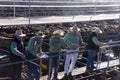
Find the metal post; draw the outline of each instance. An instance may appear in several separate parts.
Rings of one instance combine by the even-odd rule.
[[[107,60],[108,64],[107,62],[107,67],[109,70],[110,58],[111,48],[110,46],[108,53],[108,62]]]
[[[120,29],[120,10],[119,11],[119,31]],[[120,51],[119,52],[119,69],[120,67]],[[120,50],[120,46],[119,45],[119,50]],[[120,8],[120,6],[118,7]],[[119,35],[120,35],[120,34],[119,33]]]
[[[14,19],[16,16],[16,12],[15,1],[13,1],[13,15]]]
[[[119,12],[119,31],[120,29],[120,10]]]
[[[96,70],[100,68],[100,64],[101,58],[101,48],[100,50],[97,54],[98,57],[97,58]]]
[[[120,50],[119,52],[119,56],[118,54],[119,62],[119,69],[120,67]],[[120,49],[120,44],[119,46],[119,51]]]
[[[95,0],[95,5],[94,16],[96,15],[96,9],[97,1]]]
[[[49,61],[49,63],[48,74],[48,79],[46,80],[50,80],[51,77],[50,76],[51,64]],[[51,58],[50,56],[48,59],[50,62],[50,58]]]
[[[29,0],[29,26],[30,24],[30,20],[31,18],[30,13],[31,15],[30,9],[31,5],[31,1]]]
[[[41,67],[42,63],[42,59],[40,59],[40,78],[42,75],[42,68]]]

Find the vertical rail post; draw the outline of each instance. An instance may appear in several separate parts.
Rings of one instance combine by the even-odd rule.
[[[15,1],[13,0],[13,15],[14,19],[16,16],[16,12]]]
[[[94,16],[96,15],[96,12],[97,0],[95,0],[95,5]]]
[[[48,79],[46,80],[51,80],[50,77],[50,71],[51,65],[50,67],[51,63],[49,62],[48,73]],[[50,58],[52,57],[48,57],[48,59],[50,62]]]
[[[120,29],[120,10],[119,11],[119,25],[118,23],[119,27],[119,31]],[[120,51],[119,52],[119,69],[120,67]],[[119,45],[119,50],[120,50],[120,46]],[[119,10],[120,8],[120,7],[119,5]],[[120,35],[120,34],[119,33],[119,35]]]
[[[40,78],[42,75],[42,67],[41,69],[42,61],[42,57],[40,60]]]
[[[31,5],[31,1],[29,0],[29,26],[31,22],[31,14],[30,16],[31,12],[30,9]]]
[[[109,47],[108,54],[108,60],[107,67],[109,70],[110,59],[111,47]]]
[[[96,69],[96,70],[100,68],[100,64],[101,58],[101,47],[100,50],[97,54],[98,57],[97,58]]]

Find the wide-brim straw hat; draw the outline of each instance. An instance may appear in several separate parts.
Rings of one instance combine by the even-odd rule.
[[[102,31],[100,28],[95,28],[94,27],[93,32],[100,33],[101,35]]]
[[[76,26],[72,26],[74,27],[70,27],[70,31],[81,31],[79,30],[81,29]]]
[[[64,31],[62,30],[57,30],[53,32],[53,34],[57,34],[61,36],[65,35],[64,34]]]
[[[44,38],[45,36],[42,31],[38,31],[36,34],[36,36],[40,36],[40,37]]]
[[[25,34],[23,34],[22,30],[16,30],[15,33],[16,37],[17,36],[23,37],[27,35]]]

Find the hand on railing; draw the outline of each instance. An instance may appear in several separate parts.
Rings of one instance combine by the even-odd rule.
[[[20,56],[22,59],[26,59],[25,55],[22,53],[21,52]]]
[[[111,39],[106,43],[111,44],[112,44],[113,40]]]
[[[35,59],[37,60],[40,60],[40,58],[37,54]]]
[[[48,55],[43,53],[44,54],[39,54],[35,55],[40,59],[41,58],[48,58],[49,56]]]
[[[77,44],[72,44],[72,49],[74,50],[78,48],[80,46]]]
[[[87,43],[83,42],[82,41],[82,46],[84,46],[84,47],[88,45]]]
[[[39,60],[40,58],[44,53],[45,52],[40,51],[40,53],[36,54],[36,59]]]

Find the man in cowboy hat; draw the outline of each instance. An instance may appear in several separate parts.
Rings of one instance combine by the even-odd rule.
[[[95,27],[93,31],[92,31],[88,37],[88,43],[87,47],[88,53],[88,58],[87,63],[86,72],[90,72],[93,71],[94,67],[94,60],[96,55],[99,50],[99,45],[100,47],[103,43],[100,42],[98,38],[99,35],[102,34],[102,30],[100,29]]]
[[[26,36],[26,35],[22,33],[22,30],[16,30],[14,39],[11,41],[10,46],[10,54],[11,52],[10,57],[10,61],[13,63],[19,61],[23,61],[21,60],[25,59],[24,51],[25,49],[23,42],[23,37]],[[11,76],[11,80],[21,80],[21,75],[22,67],[22,63],[20,63],[12,65],[12,71]]]
[[[79,51],[79,48],[81,44],[85,44],[83,41],[81,34],[79,32],[80,29],[76,26],[74,26],[70,28],[70,32],[67,33],[64,37],[65,42],[67,43],[67,48],[68,46],[69,50],[75,50]],[[66,59],[64,67],[64,71],[65,73],[62,79],[67,80],[67,78],[72,78],[72,72],[74,68],[78,55],[78,52],[74,52],[76,53],[67,54],[66,57]],[[70,62],[71,59],[71,64]]]
[[[26,57],[28,60],[35,59],[37,60],[31,61],[37,64],[40,64],[40,60],[39,62],[40,57],[37,55],[39,55],[43,54],[42,49],[43,38],[45,37],[43,33],[44,32],[38,31],[34,37],[31,37],[26,48],[27,54],[26,53]],[[33,79],[38,80],[40,79],[40,67],[33,64],[29,62],[27,64],[28,71],[27,72],[28,76],[28,80],[35,80]]]
[[[61,50],[62,45],[64,42],[64,40],[60,37],[64,35],[64,32],[61,30],[57,30],[53,32],[54,35],[50,38],[49,43],[50,48],[49,51],[50,52],[49,55],[50,56],[49,63],[49,80],[52,76],[52,72],[53,74],[52,69],[54,69],[53,80],[58,80],[57,75],[58,75],[59,61],[59,54]]]

